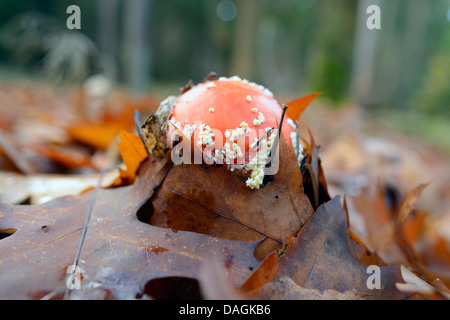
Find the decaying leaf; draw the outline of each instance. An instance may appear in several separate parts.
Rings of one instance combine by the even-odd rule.
[[[25,175],[8,172],[0,172],[0,202],[4,204],[18,204],[29,201],[30,204],[38,204],[49,201],[58,197],[72,195],[76,195],[88,189],[95,187],[99,179],[99,174],[83,175],[63,175],[49,174]],[[119,170],[115,169],[104,173],[101,186],[105,188],[110,186],[119,176]]]
[[[280,139],[280,148],[279,171],[262,189],[253,190],[248,187],[228,170],[221,166],[209,166],[180,164],[172,169],[149,203],[141,212],[143,219],[153,225],[180,230],[191,231],[222,238],[244,241],[257,241],[266,239],[259,249],[258,257],[263,257],[280,246],[286,236],[298,232],[311,216],[313,211],[308,199],[303,192],[302,179],[293,148]]]
[[[34,144],[26,146],[29,150],[33,150],[41,155],[46,157],[58,164],[68,168],[72,168],[89,167],[97,171],[98,169],[92,160],[91,156],[83,149],[79,149],[72,147],[66,147],[54,146],[39,144]]]
[[[339,292],[333,289],[322,291],[315,289],[311,289],[300,286],[287,276],[283,276],[278,279],[266,284],[255,292],[248,293],[247,298],[252,298],[260,300],[360,300],[366,298],[366,295],[351,291]]]
[[[375,252],[385,261],[389,264],[400,262],[404,264],[407,258],[392,237],[392,233],[388,241],[382,246],[378,245],[382,233],[392,225],[393,214],[386,207],[382,189],[380,185],[374,185],[370,190],[366,190],[357,197],[348,197],[352,212],[350,214],[350,224],[357,234],[366,245],[370,251]],[[352,215],[355,219],[360,216],[364,226],[360,227],[353,224]],[[378,250],[374,249],[378,247]]]
[[[405,222],[410,215],[413,210],[414,204],[418,199],[423,190],[427,186],[422,184],[417,187],[411,191],[407,194],[405,196],[397,211],[392,218],[389,224],[387,224],[380,230],[380,234],[377,238],[376,246],[374,250],[376,251],[380,248],[384,247],[388,242],[392,241],[394,237],[397,233],[402,231],[402,227]]]
[[[320,206],[314,215],[302,229],[297,236],[288,237],[286,241],[286,248],[281,254],[274,253],[267,257],[253,273],[242,287],[243,291],[258,295],[256,291],[266,284],[286,276],[291,278],[296,284],[303,288],[319,290],[321,292],[328,290],[335,290],[341,294],[350,291],[372,299],[400,299],[408,297],[395,289],[395,284],[400,278],[400,271],[398,267],[380,267],[381,290],[369,289],[367,285],[368,277],[367,266],[362,264],[352,256],[347,245],[348,233],[346,218],[338,197],[335,197],[330,201]]]
[[[403,292],[410,293],[419,293],[423,295],[428,296],[431,298],[439,298],[450,299],[450,295],[447,288],[445,288],[447,292],[443,291],[438,288],[431,285],[426,282],[418,277],[404,266],[402,264],[401,269],[402,278],[406,283],[396,283],[397,289]]]
[[[114,189],[100,189],[97,194],[83,250],[80,257],[81,290],[73,291],[70,297],[77,297],[93,299],[127,299],[145,296],[152,297],[151,289],[146,284],[151,280],[176,277],[198,279],[201,262],[213,253],[226,267],[226,271],[235,286],[240,285],[258,263],[252,254],[258,243],[234,241],[188,232],[166,229],[144,224],[137,219],[136,212],[166,176],[171,167],[169,156],[162,161],[151,159],[146,161],[141,168],[139,177],[133,185]],[[0,281],[2,285],[0,297],[11,299],[39,299],[54,294],[56,298],[61,298],[66,286],[65,279],[68,268],[73,262],[90,201],[93,193],[88,192],[80,195],[59,198],[38,206],[20,206],[0,205],[0,229],[17,229],[15,233],[0,241]]]
[[[150,151],[155,157],[161,158],[168,152],[169,148],[166,144],[164,138],[166,126],[176,101],[177,97],[174,96],[170,96],[163,101],[162,101],[157,111],[151,114],[144,122],[141,129],[145,140]]]
[[[226,273],[225,266],[223,266],[220,260],[215,257],[211,257],[210,259],[205,259],[201,267],[199,282],[203,298],[210,300],[240,300],[248,298],[240,292],[238,290],[232,283],[231,279],[227,278]]]

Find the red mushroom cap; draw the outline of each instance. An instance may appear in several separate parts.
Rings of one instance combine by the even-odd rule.
[[[199,84],[183,94],[179,96],[169,120],[178,128],[184,131],[187,136],[192,139],[195,145],[215,151],[212,155],[220,155],[222,151],[225,156],[223,163],[229,166],[233,169],[237,168],[252,171],[252,167],[246,167],[257,153],[254,143],[266,135],[265,139],[270,146],[278,132],[276,129],[272,134],[265,134],[270,128],[278,129],[283,111],[281,106],[273,97],[272,93],[263,87],[235,77],[228,79],[224,78]],[[291,144],[291,133],[295,131],[288,123],[285,116],[282,127],[282,136]],[[233,162],[226,161],[227,149],[230,152]],[[172,130],[174,126],[170,125],[167,130]],[[195,130],[191,131],[194,124]],[[209,134],[210,129],[213,133]]]

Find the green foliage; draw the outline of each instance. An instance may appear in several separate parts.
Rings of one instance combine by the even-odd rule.
[[[438,53],[431,58],[427,72],[424,78],[424,83],[420,91],[414,96],[413,105],[419,109],[431,113],[444,115],[448,117],[450,116],[450,55],[442,53]]]

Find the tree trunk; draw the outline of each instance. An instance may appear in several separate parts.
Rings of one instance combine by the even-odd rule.
[[[238,9],[238,15],[235,24],[233,49],[230,66],[230,75],[237,75],[243,78],[253,78],[254,62],[254,54],[253,49],[256,36],[256,28],[258,13],[258,2],[255,0],[240,0],[236,2]]]
[[[127,0],[124,4],[123,28],[124,32],[123,37],[123,44],[122,69],[124,73],[124,79],[126,84],[133,90],[139,91],[145,89],[149,83],[150,79],[151,55],[149,33],[149,21],[151,0]]]
[[[383,31],[383,26],[381,30],[367,28],[366,23],[369,16],[366,11],[369,6],[373,4],[373,0],[359,0],[357,12],[356,25],[356,31],[354,43],[353,62],[351,82],[351,94],[359,105],[365,107],[369,107],[373,102],[373,97],[375,73],[375,59],[379,33]],[[381,23],[383,23],[383,15],[381,15]]]
[[[118,18],[119,0],[98,0],[97,3],[98,20],[97,27],[97,40],[99,51],[101,55],[101,63],[100,67],[104,70],[105,75],[112,80],[116,80],[117,76],[117,51],[118,47],[117,43],[118,35]]]

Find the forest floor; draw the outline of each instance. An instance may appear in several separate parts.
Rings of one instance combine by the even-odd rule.
[[[450,275],[447,267],[450,261],[450,152],[446,142],[442,143],[432,135],[428,136],[421,134],[421,129],[414,132],[414,127],[428,128],[421,123],[408,123],[408,118],[397,115],[374,116],[355,106],[338,108],[327,106],[318,100],[312,103],[300,118],[301,136],[309,142],[308,127],[312,132],[315,142],[320,145],[319,154],[330,196],[341,195],[341,200],[346,200],[352,229],[364,239],[368,221],[363,211],[369,211],[375,207],[385,207],[395,211],[407,194],[421,184],[428,184],[415,204],[409,222],[408,230],[414,234],[412,242],[416,251],[432,270],[449,281]],[[55,92],[48,87],[2,83],[0,87],[0,201],[12,204],[36,204],[64,194],[76,194],[96,185],[99,170],[117,168],[120,164],[120,157],[117,145],[117,135],[121,129],[134,131],[133,110],[139,110],[143,118],[156,109],[160,101],[168,95],[170,90],[152,91],[148,94],[137,98],[124,90],[115,90],[99,104],[97,98],[89,97],[79,91],[73,92]],[[105,178],[105,185],[117,179],[117,170],[112,170]],[[448,128],[438,123],[437,136],[444,134]],[[377,219],[378,212],[374,211],[372,219]]]
[[[391,186],[400,197],[409,190],[421,183],[430,183],[417,204],[422,208],[436,214],[450,214],[450,138],[450,130],[445,119],[423,118],[409,114],[394,113],[394,112],[371,114],[360,108],[350,105],[342,107],[331,106],[323,103],[319,99],[310,105],[300,119],[301,135],[309,141],[307,128],[311,129],[316,142],[321,145],[320,156],[331,193],[338,194],[358,195],[364,187],[371,185],[375,181]],[[20,84],[20,77],[7,83],[4,78],[0,87],[0,130],[16,139],[32,143],[41,137],[45,143],[63,143],[51,135],[61,133],[61,129],[73,128],[84,123],[88,120],[100,123],[96,130],[105,129],[102,135],[98,136],[98,141],[89,141],[92,146],[105,148],[110,144],[107,140],[121,129],[133,129],[132,108],[140,109],[144,115],[155,109],[160,101],[170,94],[176,94],[176,86],[164,84],[154,85],[147,95],[135,98],[125,90],[117,90],[108,99],[108,110],[96,111],[105,113],[100,118],[94,119],[96,112],[80,112],[80,103],[84,99],[79,92],[56,92],[48,87],[42,87],[31,81],[27,84]],[[65,134],[58,137],[64,140],[71,138]],[[80,127],[81,134],[90,135]],[[91,100],[92,107],[97,103]],[[87,140],[96,140],[93,136]]]

